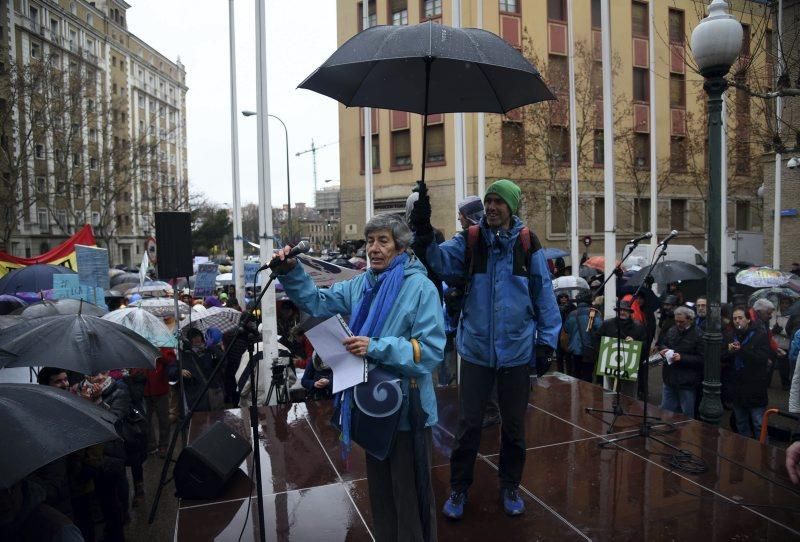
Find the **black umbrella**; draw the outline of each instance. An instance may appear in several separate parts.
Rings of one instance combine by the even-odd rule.
[[[0,330],[0,367],[23,367],[52,365],[86,374],[94,374],[112,369],[129,368],[154,368],[156,359],[160,356],[160,351],[138,334],[117,323],[107,321],[95,316],[77,315],[59,315],[28,320],[15,326]]]
[[[0,315],[0,329],[5,329],[5,328],[14,326],[26,320],[18,315]]]
[[[141,279],[138,273],[127,273],[118,274],[110,278],[110,286],[114,287],[120,284],[127,283],[133,283],[140,284]],[[146,279],[145,282],[149,282]]]
[[[695,265],[680,261],[672,261],[670,260],[657,263],[653,266],[652,274],[654,281],[660,284],[666,284],[674,282],[690,280],[706,279],[706,272]],[[652,266],[645,266],[634,274],[628,279],[627,283],[631,285],[640,285]]]
[[[74,451],[119,438],[114,428],[115,415],[76,395],[54,387],[31,384],[0,384],[0,434],[4,435],[4,443],[0,448],[0,488],[5,489],[39,468]]]
[[[39,292],[53,288],[53,275],[58,274],[75,274],[75,272],[67,267],[47,264],[37,264],[13,270],[0,279],[0,294],[13,294],[17,292]]]
[[[424,116],[423,126],[427,126],[427,115],[432,114],[458,112],[486,112],[505,113],[524,105],[555,98],[534,66],[519,52],[498,36],[486,30],[448,27],[428,21],[415,26],[373,26],[354,36],[333,53],[330,58],[298,86],[331,97],[347,106],[375,107],[416,113]],[[426,146],[426,129],[423,133],[423,157]],[[423,160],[421,183],[425,181],[425,169]]]
[[[0,294],[0,315],[5,315],[9,314],[15,310],[24,307],[28,304],[25,301],[15,296],[7,294]]]
[[[61,299],[59,300],[44,300],[30,305],[21,309],[17,309],[13,314],[22,316],[26,318],[38,318],[48,316],[79,314],[94,316],[102,316],[109,311],[85,301],[74,299]]]

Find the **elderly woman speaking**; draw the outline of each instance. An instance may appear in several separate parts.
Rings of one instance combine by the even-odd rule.
[[[418,385],[422,409],[426,416],[424,441],[429,465],[431,449],[431,428],[438,420],[431,373],[443,358],[445,339],[442,310],[435,287],[427,278],[425,268],[413,254],[407,251],[412,234],[400,215],[380,214],[368,221],[364,230],[370,266],[366,272],[348,281],[337,283],[329,288],[318,289],[294,259],[286,259],[290,246],[282,249],[277,256],[284,261],[279,272],[286,294],[303,310],[314,316],[350,315],[349,325],[355,335],[345,340],[345,347],[354,355],[361,356],[399,378],[404,397],[398,429],[391,452],[383,461],[367,453],[366,464],[374,531],[378,540],[436,540],[435,508],[430,477],[426,476],[428,488],[418,487],[415,478],[414,452],[409,415],[409,386]],[[429,496],[430,507],[420,510],[418,494]]]

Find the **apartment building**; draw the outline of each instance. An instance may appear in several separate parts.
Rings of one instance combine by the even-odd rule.
[[[629,235],[654,229],[650,224],[650,141],[656,139],[659,236],[673,229],[682,231],[681,242],[704,248],[707,168],[705,96],[687,44],[693,28],[704,15],[705,2],[682,0],[655,3],[655,32],[650,32],[647,1],[616,0],[610,2],[615,146],[616,226],[620,248]],[[559,100],[527,106],[504,115],[485,114],[486,184],[498,178],[512,178],[525,192],[521,214],[547,246],[568,247],[570,161],[568,91],[567,0],[483,0],[483,27],[501,36],[535,64]],[[573,1],[573,31],[575,38],[576,122],[579,181],[579,233],[594,238],[589,252],[602,255],[604,230],[602,78],[600,0]],[[756,195],[762,176],[760,161],[765,143],[770,138],[763,108],[747,92],[728,91],[728,230],[760,231],[761,207]],[[375,211],[403,211],[406,198],[419,175],[422,162],[422,119],[418,115],[386,110],[372,110],[372,145]],[[342,229],[345,240],[360,237],[364,222],[363,113],[360,109],[339,107]],[[434,225],[450,236],[455,230],[453,115],[432,115],[428,121],[427,178],[432,200]],[[738,77],[769,79],[773,64],[765,51],[771,33],[762,3],[735,1],[732,9],[745,28],[745,47],[734,71]],[[368,25],[415,24],[429,20],[447,25],[452,24],[452,2],[448,0],[368,0]],[[339,45],[362,29],[362,2],[355,0],[337,0]],[[477,193],[477,114],[465,114],[467,195]],[[477,27],[477,1],[461,0],[461,26]],[[651,64],[655,72],[655,95],[650,97],[649,76]],[[656,123],[650,124],[650,108],[654,106]],[[651,40],[656,53],[650,59]]]
[[[99,245],[107,247],[113,264],[138,264],[146,239],[155,233],[154,211],[188,210],[188,182],[186,136],[186,71],[180,60],[170,60],[135,35],[126,23],[126,11],[132,7],[123,0],[1,0],[0,5],[0,85],[7,96],[0,96],[3,144],[0,165],[4,181],[3,221],[5,251],[24,257],[35,256],[55,246],[86,223],[91,224]]]

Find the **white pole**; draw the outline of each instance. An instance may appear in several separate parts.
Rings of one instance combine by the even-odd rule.
[[[650,103],[649,107],[650,147],[650,223],[649,231],[654,234],[650,241],[652,251],[655,252],[657,247],[658,217],[657,149],[656,91],[655,56],[655,1],[649,1],[649,93]],[[637,236],[644,232],[636,232]]]
[[[364,144],[364,170],[365,192],[365,223],[371,219],[374,213],[373,192],[372,146],[371,143],[372,137],[371,114],[371,108],[363,108]],[[362,2],[362,28],[366,30],[369,26],[369,2],[366,0]],[[423,163],[425,158],[423,156]]]
[[[575,93],[574,41],[573,22],[573,0],[567,0],[568,50],[569,101],[570,164],[570,254],[572,273],[575,277],[579,277],[580,245],[578,228],[579,224],[579,203],[577,137],[577,127]]]
[[[722,235],[720,241],[720,252],[722,259],[722,264],[720,267],[720,279],[721,283],[720,298],[721,303],[727,303],[728,291],[727,279],[728,263],[729,259],[728,248],[727,202],[728,182],[727,129],[728,125],[727,116],[727,91],[722,96],[722,107],[721,114],[723,135],[721,145],[721,215]]]
[[[776,269],[780,269],[781,263],[781,217],[782,195],[782,156],[780,152],[776,152],[775,159],[775,190],[774,213],[773,244],[773,259],[772,266]],[[777,45],[778,69],[776,74],[779,78],[783,70],[782,54],[783,6],[783,1],[779,0],[777,17],[778,21],[778,38]],[[780,134],[782,115],[782,99],[780,96],[776,98],[776,134],[779,138]]]
[[[455,214],[454,212],[455,231],[459,231],[461,228],[458,218],[458,203],[464,199],[465,195],[466,181],[465,144],[464,131],[465,133],[464,117],[463,113],[453,113],[454,127],[454,146],[455,144],[454,162]],[[452,26],[458,29],[461,25],[461,4],[460,0],[453,0]]]
[[[266,30],[264,0],[255,0],[256,33],[257,113],[257,141],[259,196],[259,229],[260,261],[265,264],[273,258],[273,236],[269,147],[267,79]],[[262,299],[261,311],[262,319],[262,334],[264,357],[265,363],[278,353],[275,340],[276,331],[275,292],[273,284]],[[261,282],[266,283],[265,276]]]
[[[485,115],[482,111],[477,114],[477,142],[478,146],[477,169],[478,183],[477,190],[478,194],[482,199],[486,186],[485,134]],[[477,0],[477,28],[483,29],[483,0]]]
[[[238,129],[236,71],[234,0],[229,0],[229,38],[230,60],[230,93],[231,115],[231,155],[233,203],[232,208],[234,255],[234,279],[237,299],[241,308],[245,308],[245,283],[241,209],[238,146]]]
[[[601,5],[602,66],[603,86],[604,172],[604,248],[605,266],[604,271],[606,278],[612,274],[616,263],[615,188],[614,163],[613,89],[612,85],[611,56],[610,9],[609,0],[602,0]],[[607,282],[604,290],[605,308],[604,314],[605,318],[611,318],[615,316],[614,309],[616,302],[616,282],[613,278]]]

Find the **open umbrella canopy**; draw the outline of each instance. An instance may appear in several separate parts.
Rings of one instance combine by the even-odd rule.
[[[191,319],[187,318],[181,321],[180,325],[181,329],[186,329],[192,327],[199,329],[204,332],[210,328],[218,328],[223,334],[237,329],[242,313],[234,309],[225,307],[211,307],[198,315],[193,312]]]
[[[556,277],[552,282],[552,284],[554,291],[563,290],[581,290],[588,291],[590,288],[588,283],[584,278],[571,276]]]
[[[217,284],[224,285],[230,285],[234,283],[232,273],[222,273],[217,275],[215,281]]]
[[[53,288],[53,275],[58,274],[75,274],[75,272],[67,267],[47,264],[36,264],[16,269],[11,271],[0,279],[0,294],[14,294],[18,292],[40,292],[44,290],[49,290]]]
[[[757,288],[763,288],[778,287],[786,285],[792,279],[792,275],[769,267],[753,267],[739,271],[736,275],[736,282],[745,285]]]
[[[130,283],[138,285],[140,282],[140,277],[138,273],[121,273],[123,274],[118,274],[110,278],[110,286],[115,289],[118,285],[126,283]]]
[[[161,318],[169,316],[174,316],[175,312],[175,303],[174,299],[166,298],[145,298],[131,303],[127,306],[132,307],[139,307],[147,311],[156,316]],[[190,306],[178,300],[178,307],[179,315],[184,316],[189,314]]]
[[[454,28],[430,22],[417,25],[389,26],[375,26],[367,29],[348,40],[298,86],[328,96],[348,106],[376,107],[425,114],[457,112],[489,112],[504,113],[530,103],[555,99],[536,69],[522,54],[497,35],[484,30],[468,28]]]
[[[547,259],[553,259],[562,258],[566,257],[570,255],[566,250],[559,248],[544,248],[543,251],[544,257]]]
[[[705,271],[695,265],[681,261],[668,260],[657,263],[653,266],[646,266],[640,269],[627,279],[626,283],[632,285],[640,285],[652,267],[652,276],[655,282],[659,284],[666,284],[680,281],[705,279],[707,275]]]
[[[111,312],[102,317],[103,319],[109,321],[117,323],[135,332],[144,338],[154,346],[161,347],[173,348],[177,346],[177,340],[170,330],[161,319],[142,308],[123,308]]]
[[[23,322],[24,318],[18,315],[0,315],[0,330],[9,327],[11,327]]]
[[[12,295],[6,294],[2,294],[0,297],[0,315],[5,315],[9,314],[15,310],[20,308],[24,308],[27,304],[26,302],[18,297]]]
[[[761,289],[753,293],[749,298],[748,304],[751,306],[756,300],[764,298],[767,299],[773,299],[777,300],[784,299],[795,300],[800,299],[800,294],[789,288],[783,287],[774,287],[768,288]]]
[[[46,300],[34,303],[13,313],[28,318],[39,318],[47,316],[66,315],[73,315],[80,314],[92,316],[102,316],[107,313],[107,310],[85,301],[73,299],[61,299],[53,301]]]
[[[605,260],[604,256],[593,256],[584,261],[581,265],[594,269],[601,272],[604,272],[605,266]],[[620,263],[619,262],[615,262],[615,265]],[[623,266],[623,270],[625,269]]]
[[[139,286],[138,283],[136,286],[125,291],[125,296],[131,296],[138,293],[142,297],[168,297],[173,295],[173,290],[171,285],[162,281],[146,281],[143,285]]]
[[[81,449],[118,438],[114,425],[116,417],[110,412],[76,395],[54,387],[31,384],[0,384],[0,434],[5,435],[4,444],[0,448],[0,488],[5,489],[39,468],[55,460]]]
[[[94,374],[112,369],[131,368],[154,368],[156,359],[160,356],[159,350],[146,341],[143,337],[119,324],[95,316],[75,315],[60,315],[34,319],[0,331],[0,368],[11,367],[54,366],[87,374]]]

